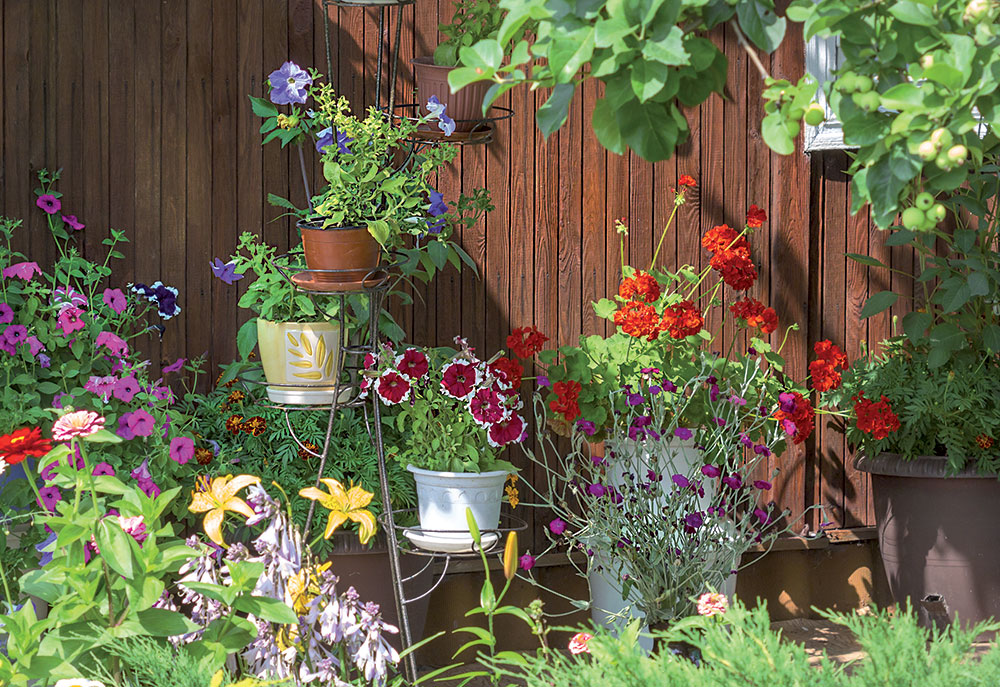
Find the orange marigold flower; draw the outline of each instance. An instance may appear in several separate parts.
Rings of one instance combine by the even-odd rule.
[[[245,395],[242,391],[238,390],[234,390],[227,396],[227,403],[234,403],[241,402],[245,399]]]
[[[975,437],[975,442],[981,449],[986,450],[992,447],[994,443],[994,439],[990,436],[984,434],[980,434]]]
[[[656,340],[662,330],[659,316],[654,307],[637,301],[630,301],[615,313],[613,318],[616,325],[620,327],[624,333],[637,338],[645,337],[650,341]]]
[[[842,379],[841,374],[838,368],[846,368],[848,364],[848,359],[845,353],[829,340],[817,341],[813,348],[818,358],[809,364],[812,389],[822,392],[837,388],[841,385]]]
[[[194,456],[197,463],[202,466],[207,465],[212,462],[214,455],[213,451],[208,448],[200,447],[194,449]]]
[[[307,461],[314,457],[309,451],[315,453],[319,453],[319,447],[311,442],[304,442],[302,447],[298,448],[298,454],[299,458]]]
[[[754,204],[752,204],[747,212],[746,225],[752,228],[759,228],[767,218],[765,211]]]
[[[667,307],[664,312],[661,326],[666,329],[673,339],[682,339],[688,336],[697,334],[702,329],[704,322],[701,314],[690,300],[684,300]]]
[[[710,266],[719,272],[724,282],[737,291],[744,291],[750,288],[756,280],[758,275],[748,250],[739,245],[737,248],[718,251],[711,257]]]
[[[661,291],[660,285],[656,279],[644,271],[637,271],[634,276],[623,280],[619,288],[619,296],[626,300],[640,300],[648,303],[652,303],[659,299]]]
[[[267,424],[263,417],[258,416],[254,416],[245,421],[240,425],[239,429],[246,433],[256,437],[263,433],[267,428]]]
[[[855,402],[854,410],[858,429],[870,435],[877,440],[885,439],[889,434],[898,430],[900,426],[898,416],[891,410],[889,398],[882,394],[878,403],[864,397],[863,391],[852,398]]]
[[[243,415],[231,415],[226,422],[226,429],[231,433],[235,435],[239,433],[241,425],[244,419]]]
[[[679,177],[678,182],[678,186],[696,187],[696,183],[695,179],[691,175],[684,174]]]
[[[762,333],[770,334],[778,327],[778,320],[775,309],[767,307],[754,298],[747,297],[729,306],[730,310],[736,318],[744,320],[747,326],[759,328]]]

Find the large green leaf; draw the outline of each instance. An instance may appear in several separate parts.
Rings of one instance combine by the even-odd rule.
[[[536,123],[540,130],[546,138],[561,127],[566,121],[568,114],[568,108],[575,92],[574,84],[561,83],[554,87],[551,94],[544,104],[536,112]]]
[[[646,102],[658,94],[663,88],[668,78],[670,68],[662,63],[639,59],[630,64],[631,82],[633,90],[640,102]]]
[[[100,551],[100,555],[106,564],[116,572],[128,578],[134,576],[135,568],[130,540],[130,535],[126,534],[115,519],[105,518],[98,523],[96,530],[96,540]]]
[[[670,66],[687,65],[690,60],[690,55],[684,46],[683,41],[684,35],[680,27],[673,26],[665,38],[658,40],[647,40],[642,49],[642,54],[646,59]]]
[[[622,136],[616,119],[613,105],[605,98],[600,98],[594,105],[592,116],[592,127],[601,145],[610,151],[620,155],[624,154],[625,148]]]
[[[654,162],[669,159],[674,153],[677,137],[678,127],[667,106],[657,102],[637,103],[618,110],[615,116],[625,143],[644,160]]]
[[[777,16],[772,7],[760,0],[742,1],[737,4],[737,14],[740,25],[749,40],[762,50],[769,53],[774,51],[784,38],[786,27],[785,19]]]
[[[934,15],[933,10],[930,6],[910,0],[899,0],[889,8],[889,12],[895,17],[902,22],[920,26],[937,26],[939,21]]]
[[[266,597],[245,595],[238,598],[234,604],[234,610],[247,613],[269,622],[284,624],[294,624],[299,621],[295,611],[282,601]]]
[[[193,622],[181,613],[159,608],[151,608],[138,612],[137,619],[142,628],[151,636],[158,637],[167,637],[186,634],[199,629],[198,625]]]
[[[240,327],[237,334],[237,345],[239,353],[242,359],[246,360],[257,344],[258,339],[257,318],[251,318]]]
[[[868,299],[863,307],[860,315],[861,319],[865,319],[874,315],[882,312],[896,303],[899,295],[891,291],[882,291],[875,294]]]

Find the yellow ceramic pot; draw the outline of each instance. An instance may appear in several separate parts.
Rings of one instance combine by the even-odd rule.
[[[257,323],[259,349],[266,379],[270,384],[291,386],[267,386],[267,393],[270,400],[279,403],[319,405],[332,403],[338,372],[337,366],[341,335],[339,325],[327,322],[273,322],[258,318]]]

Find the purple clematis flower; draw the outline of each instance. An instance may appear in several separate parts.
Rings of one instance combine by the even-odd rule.
[[[447,136],[451,136],[456,129],[456,125],[453,119],[446,114],[447,104],[440,102],[436,95],[432,95],[428,100],[426,108],[430,114],[430,118],[438,118],[438,128]]]
[[[246,275],[235,273],[236,265],[234,260],[223,264],[220,258],[216,258],[210,264],[213,274],[222,281],[228,285],[232,285],[237,281],[243,278]]]
[[[306,71],[289,60],[269,75],[269,81],[271,85],[270,100],[277,105],[302,104],[306,102],[308,91],[307,87],[312,84],[313,79]]]
[[[36,205],[50,215],[59,211],[61,207],[61,201],[56,196],[49,194],[44,194],[39,196],[36,201]]]

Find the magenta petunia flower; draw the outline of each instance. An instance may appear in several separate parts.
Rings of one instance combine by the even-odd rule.
[[[390,370],[382,374],[376,381],[376,392],[384,403],[391,405],[398,404],[408,399],[410,395],[411,387],[410,382],[402,375],[394,371]]]
[[[95,350],[102,346],[106,347],[111,354],[118,357],[124,357],[128,355],[128,345],[122,338],[111,332],[103,331],[97,334],[95,341]]]
[[[92,472],[93,476],[102,476],[100,475],[115,476],[115,469],[111,465],[103,461],[96,464]]]
[[[281,67],[270,74],[268,78],[271,86],[270,99],[273,103],[281,105],[294,104],[302,104],[306,102],[308,91],[307,87],[312,84],[312,77],[303,69],[291,61],[286,61]]]
[[[72,229],[76,231],[81,231],[85,229],[85,225],[77,220],[76,216],[70,215],[61,215],[63,222],[67,224]]]
[[[35,274],[41,274],[41,271],[36,262],[19,262],[11,265],[5,268],[2,273],[4,278],[16,277],[26,281],[31,280]]]
[[[59,211],[61,207],[61,201],[56,196],[49,194],[44,194],[39,196],[36,201],[36,205],[50,215]]]
[[[402,374],[414,381],[423,377],[429,371],[429,362],[427,356],[422,352],[414,348],[407,348],[402,355],[398,355],[395,361],[397,370]]]
[[[178,358],[175,362],[163,368],[162,371],[164,373],[169,373],[176,372],[182,369],[184,364],[187,360],[184,358]]]
[[[150,392],[156,399],[163,401],[173,402],[173,392],[168,386],[153,386]]]
[[[84,385],[84,389],[92,393],[101,397],[103,402],[107,402],[110,398],[118,381],[116,377],[110,375],[102,377],[91,376]]]
[[[140,466],[131,471],[130,476],[138,481],[151,479],[151,474],[148,468],[148,457],[140,465]]]
[[[113,289],[109,288],[104,290],[103,295],[103,303],[117,314],[121,314],[127,306],[127,299],[124,293],[119,289],[115,288]]]
[[[24,325],[9,325],[3,332],[4,339],[13,347],[16,349],[17,346],[28,338],[27,329]]]
[[[170,458],[180,465],[186,464],[194,455],[194,443],[192,439],[188,437],[176,437],[171,440],[169,451]]]
[[[135,438],[135,434],[128,423],[132,413],[125,413],[118,418],[118,427],[116,434],[123,439],[127,441]]]
[[[60,490],[54,486],[48,486],[39,489],[39,494],[40,498],[38,501],[39,505],[43,507],[50,512],[54,513],[56,509],[56,504],[63,499]]]
[[[53,398],[52,407],[58,409],[63,409],[63,399],[68,398],[71,402],[74,397],[69,394],[62,392],[60,392]]]
[[[56,320],[63,332],[64,336],[68,336],[74,332],[84,328],[85,324],[82,319],[83,312],[80,308],[73,306],[62,308]]]
[[[550,531],[555,535],[560,535],[564,533],[567,526],[566,522],[561,519],[557,517],[550,522],[548,526]]]
[[[147,437],[151,435],[156,425],[155,420],[152,415],[142,408],[129,414],[127,422],[127,427],[132,431],[135,436],[140,436]]]
[[[25,341],[29,346],[29,353],[33,356],[37,356],[41,351],[45,350],[45,346],[41,342],[36,336],[30,336],[25,339]]]
[[[523,418],[519,415],[512,412],[509,416],[490,426],[487,432],[487,440],[490,445],[496,448],[523,441],[526,436],[526,424]]]
[[[10,305],[6,303],[0,303],[0,324],[7,324],[13,321],[14,317],[14,312]]]
[[[48,464],[40,471],[40,475],[45,482],[52,481],[56,476],[55,471],[60,465],[60,461],[56,460]]]
[[[502,402],[501,397],[495,390],[483,388],[475,392],[469,400],[469,411],[476,423],[484,428],[489,428],[494,424],[503,420],[507,412]]]
[[[131,403],[135,395],[139,392],[140,388],[138,382],[134,376],[131,375],[115,381],[112,393],[115,398],[125,403]]]
[[[528,553],[524,553],[519,559],[519,564],[521,569],[525,571],[530,571],[534,566],[537,559]]]
[[[442,370],[441,388],[445,394],[459,400],[464,400],[470,396],[479,380],[477,370],[471,363],[454,362],[445,366]]]
[[[69,306],[70,305],[82,308],[86,308],[88,304],[87,297],[83,294],[76,291],[71,287],[59,287],[54,290],[53,294],[52,303],[55,305]]]
[[[52,430],[52,438],[57,441],[68,441],[75,437],[86,437],[104,428],[105,418],[93,411],[80,410],[63,415],[54,424]]]

